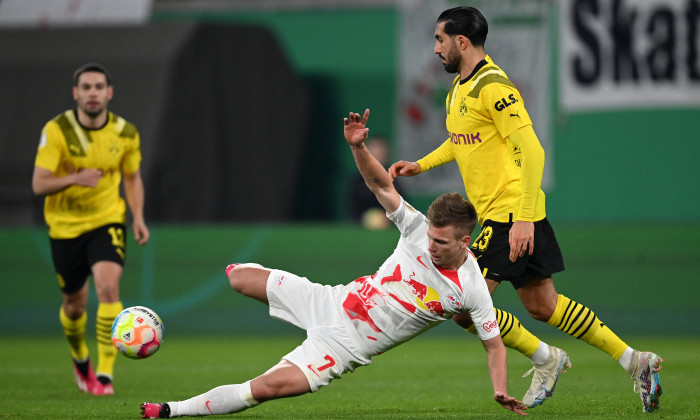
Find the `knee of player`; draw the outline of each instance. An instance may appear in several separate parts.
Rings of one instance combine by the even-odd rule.
[[[245,281],[246,275],[246,267],[239,265],[234,266],[227,270],[227,275],[229,282],[230,286],[235,290],[240,292],[240,289],[243,285]]]
[[[540,306],[535,308],[528,308],[529,313],[532,318],[539,321],[546,322],[551,318],[553,312],[548,310],[545,306]]]
[[[82,317],[85,312],[86,312],[87,306],[86,304],[82,304],[64,303],[61,308],[61,310],[66,317],[67,318],[74,321]]]
[[[473,321],[472,321],[470,316],[466,313],[458,313],[460,314],[456,314],[453,318],[454,322],[456,323],[461,327],[465,329],[469,329],[473,325]]]
[[[251,394],[256,401],[261,402],[279,398],[296,396],[305,394],[311,392],[311,386],[306,376],[301,369],[284,358],[276,365],[263,374],[259,376],[251,381]]]
[[[226,273],[230,284],[233,289],[243,294],[247,286],[254,286],[260,283],[265,283],[270,270],[266,269],[260,265],[255,263],[247,263],[243,264],[239,264],[227,266]]]

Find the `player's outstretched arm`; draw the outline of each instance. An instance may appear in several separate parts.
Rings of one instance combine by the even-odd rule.
[[[433,168],[455,160],[454,153],[451,146],[451,140],[449,138],[437,148],[422,158],[414,162],[400,161],[393,164],[389,169],[389,173],[394,180],[399,176],[414,176],[427,171]]]
[[[482,341],[486,352],[489,371],[490,376],[494,390],[494,400],[499,403],[502,407],[521,415],[528,415],[524,412],[527,408],[518,400],[508,395],[507,390],[507,362],[506,349],[499,334],[497,337]]]
[[[365,126],[369,116],[369,109],[366,109],[363,116],[356,113],[349,113],[349,117],[344,119],[344,134],[347,142],[351,148],[357,167],[369,189],[373,192],[382,206],[387,212],[392,213],[401,205],[401,198],[393,184],[393,180],[381,163],[370,153],[364,143],[368,136],[369,129]]]
[[[422,171],[421,167],[418,163],[414,162],[403,161],[399,161],[391,165],[389,169],[389,173],[391,177],[395,180],[399,176],[414,176],[420,174]]]

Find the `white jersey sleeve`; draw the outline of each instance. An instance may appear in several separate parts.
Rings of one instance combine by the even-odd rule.
[[[424,244],[427,251],[428,237],[427,239],[428,222],[427,218],[420,212],[414,208],[402,198],[401,205],[392,213],[386,215],[397,227],[401,233],[401,237],[418,246]]]
[[[479,267],[473,254],[469,250],[466,263],[460,269],[469,272],[465,277],[474,280],[469,283],[466,290],[467,301],[466,305],[469,309],[468,311],[475,327],[478,335],[481,340],[486,340],[501,334],[496,317],[492,299],[485,281],[482,275]]]

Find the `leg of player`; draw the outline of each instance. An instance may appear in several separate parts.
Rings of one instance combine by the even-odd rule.
[[[63,293],[63,303],[59,311],[59,318],[69,345],[74,367],[74,372],[77,384],[80,390],[84,392],[91,392],[96,381],[89,357],[89,351],[85,339],[87,318],[87,314],[86,310],[88,297],[89,283],[85,282],[81,289],[74,293]]]
[[[540,340],[529,331],[523,327],[517,317],[510,313],[495,307],[495,311],[502,339],[506,347],[513,349],[521,353],[535,362],[543,363],[547,359],[548,351],[548,345]],[[473,334],[477,334],[476,330],[468,314],[457,314],[452,318],[455,322],[467,331]]]
[[[550,350],[555,348],[548,345],[522,326],[518,318],[508,312],[499,309],[495,309],[496,314],[503,342],[506,347],[516,350],[530,359],[535,366],[542,365],[551,360]],[[492,295],[501,283],[487,278],[485,280],[490,293]]]
[[[170,418],[184,416],[200,416],[233,413],[239,412],[259,404],[252,396],[251,387],[251,380],[240,384],[224,385],[212,389],[204,393],[186,400],[180,401],[173,401],[165,403],[154,403],[146,402],[141,405],[141,414],[142,418],[152,419],[157,418]]]
[[[269,305],[267,294],[267,280],[270,274],[271,270],[265,268],[258,264],[252,263],[246,263],[244,264],[232,264],[227,267],[225,271],[232,288],[242,294],[253,298]]]
[[[311,390],[308,380],[299,367],[283,358],[279,363],[260,376],[251,381],[251,392],[254,399],[259,402],[263,402],[280,398],[302,395],[310,392]]]
[[[141,408],[143,418],[167,418],[183,416],[198,416],[236,413],[270,400],[307,394],[311,390],[307,378],[297,366],[284,359],[262,375],[250,381],[240,384],[220,386],[205,393],[183,401],[162,403],[142,403]]]
[[[98,361],[96,371],[96,377],[97,381],[92,391],[93,395],[114,395],[113,380],[114,367],[117,352],[112,342],[111,335],[111,327],[114,320],[123,308],[119,293],[119,286],[123,268],[120,264],[110,261],[101,261],[94,264],[91,268],[93,275],[98,303],[96,322],[96,332],[98,355]]]
[[[533,318],[547,323],[574,337],[602,350],[607,353],[623,367],[632,378],[635,384],[635,392],[639,393],[643,404],[643,411],[648,412],[655,411],[659,406],[659,398],[662,392],[658,375],[663,359],[651,352],[639,352],[630,347],[605,325],[595,314],[592,310],[556,292],[552,277],[540,279],[535,279],[517,290],[521,300]]]

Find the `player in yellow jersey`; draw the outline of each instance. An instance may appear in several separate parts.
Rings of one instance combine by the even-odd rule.
[[[658,373],[662,359],[653,353],[635,351],[609,329],[589,308],[556,292],[551,275],[564,270],[563,259],[553,230],[546,217],[545,196],[541,189],[545,155],[533,128],[522,98],[516,87],[483,50],[489,26],[482,14],[472,7],[456,7],[445,11],[437,18],[434,53],[438,55],[448,72],[457,74],[446,100],[448,139],[435,150],[416,162],[397,161],[390,169],[391,176],[413,176],[448,162],[457,161],[467,195],[477,210],[482,231],[471,247],[492,294],[502,280],[511,282],[525,307],[533,318],[547,323],[606,352],[623,366],[634,381],[635,389],[640,395],[645,413],[658,409],[661,390]],[[532,360],[535,374],[530,388],[523,399],[523,404],[532,407],[542,404],[552,393],[561,372],[570,366],[568,355],[562,350],[548,345],[527,331],[512,314],[496,309],[504,344],[519,351]],[[462,326],[473,332],[473,325],[461,322]]]
[[[123,174],[125,195],[133,218],[132,230],[136,241],[143,246],[149,240],[149,231],[144,220],[144,188],[140,170],[141,155],[139,134],[135,126],[108,110],[108,104],[114,94],[108,70],[98,64],[90,63],[78,69],[74,75],[73,97],[77,104],[76,109],[67,110],[50,121],[43,128],[36,157],[32,181],[32,189],[36,195],[45,196],[44,215],[49,229],[52,257],[63,299],[59,317],[69,344],[79,390],[97,395],[107,395],[115,393],[112,383],[116,351],[111,342],[111,324],[116,316],[123,308],[119,294],[119,285],[126,253],[126,204],[119,191]],[[85,337],[89,284],[87,280],[92,275],[98,300],[96,327],[98,358],[96,373],[92,369]]]

